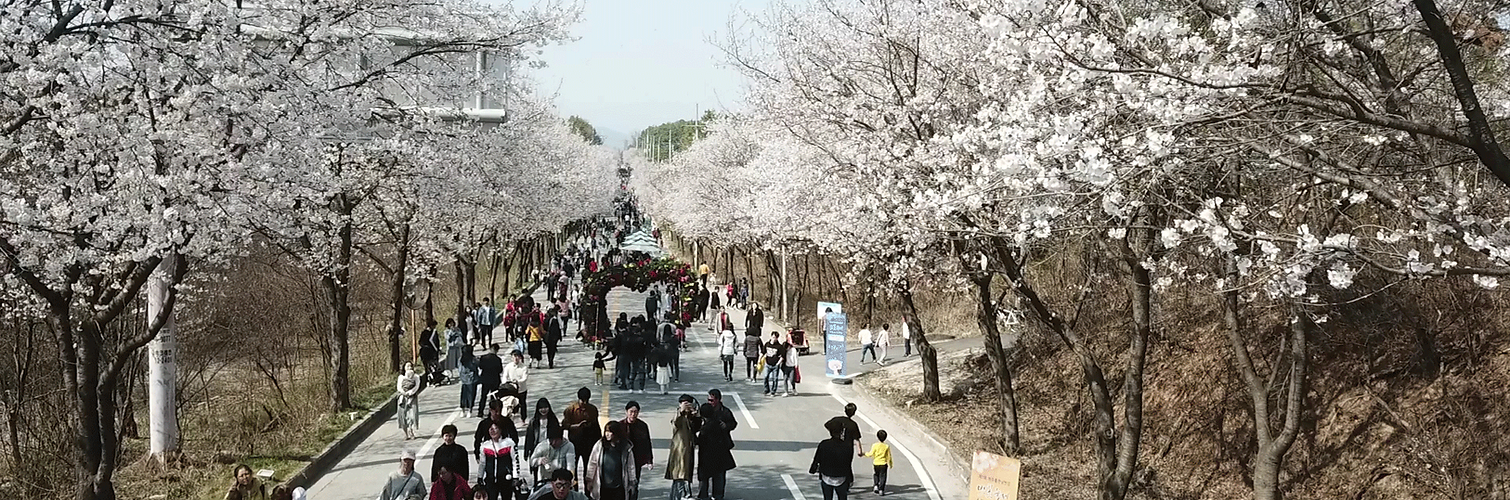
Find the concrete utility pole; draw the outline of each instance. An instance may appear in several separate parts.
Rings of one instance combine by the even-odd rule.
[[[148,344],[149,360],[149,449],[152,456],[165,461],[179,450],[179,427],[176,415],[176,324],[170,312],[156,337]],[[147,298],[147,319],[148,325],[163,313],[173,284],[171,275],[179,256],[171,254],[161,261],[148,283]]]

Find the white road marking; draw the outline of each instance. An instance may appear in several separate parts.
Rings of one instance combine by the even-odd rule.
[[[888,439],[888,444],[903,455],[911,465],[931,500],[941,500],[935,484],[924,468],[920,460],[909,450],[899,442],[894,439]],[[875,430],[879,430],[880,426],[861,413],[857,411],[855,416]],[[830,388],[830,395],[839,402],[841,406],[850,404],[849,402],[841,397]]]
[[[732,392],[727,395],[731,396],[747,422],[748,427],[754,429],[760,429],[759,425],[754,420],[752,415],[743,402],[738,393],[732,393]]]
[[[793,496],[793,500],[807,500],[803,494],[799,489],[793,477],[788,474],[782,474],[781,476],[787,487]]]
[[[443,437],[439,429],[443,428],[447,425],[450,425],[466,412],[463,410],[458,410],[450,413],[450,417],[438,427],[436,432],[424,445],[421,449],[417,451],[416,455],[422,459],[427,458],[431,458],[431,454],[437,443]]]

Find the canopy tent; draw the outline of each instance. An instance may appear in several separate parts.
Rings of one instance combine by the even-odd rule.
[[[661,249],[659,245],[653,237],[642,229],[626,237],[619,249],[625,252],[643,252],[653,256],[661,255]]]

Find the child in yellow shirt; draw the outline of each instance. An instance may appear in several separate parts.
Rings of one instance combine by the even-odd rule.
[[[886,430],[878,430],[876,437],[878,442],[874,443],[865,456],[873,458],[874,472],[874,484],[873,491],[878,495],[885,496],[885,492],[888,469],[894,465],[891,453],[890,446],[886,444],[887,434]]]

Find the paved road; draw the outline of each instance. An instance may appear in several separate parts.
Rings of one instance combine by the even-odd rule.
[[[851,386],[832,384],[822,376],[822,354],[809,354],[800,361],[805,382],[797,386],[801,395],[790,397],[766,397],[759,384],[743,381],[744,359],[737,358],[735,382],[724,382],[716,351],[716,335],[702,323],[689,328],[690,352],[683,353],[681,383],[672,383],[668,394],[635,394],[593,385],[592,349],[574,343],[564,344],[554,369],[537,369],[530,372],[530,404],[540,397],[548,397],[558,414],[583,385],[593,390],[595,403],[611,418],[622,418],[625,402],[638,401],[652,433],[656,463],[642,480],[641,499],[668,498],[669,481],[662,479],[677,396],[686,393],[704,401],[708,389],[720,388],[740,423],[734,432],[736,469],[729,473],[728,498],[735,500],[822,499],[817,477],[806,473],[817,443],[828,436],[821,423],[840,413],[846,400],[867,399]],[[456,424],[463,436],[457,440],[471,449],[471,433],[479,419],[457,411],[458,385],[430,387],[420,396],[421,429],[431,429],[412,442],[404,440],[395,420],[385,424],[311,488],[311,498],[322,500],[368,500],[376,497],[386,476],[397,468],[400,451],[407,447],[420,453],[417,469],[427,475],[433,450],[440,444],[438,429],[447,423]],[[941,458],[929,455],[919,459],[913,450],[924,448],[908,439],[924,440],[918,429],[890,428],[895,466],[890,472],[888,497],[904,500],[939,500],[938,487],[925,471]],[[606,297],[612,318],[620,311],[643,311],[643,295],[618,287]],[[867,449],[873,442],[877,424],[897,426],[891,412],[873,411],[862,406],[859,420]],[[854,497],[869,498],[872,473],[869,458],[856,457]],[[962,497],[963,485],[951,477],[942,479],[946,498]],[[730,309],[735,325],[743,325],[743,311]],[[767,335],[774,328],[767,319]]]

